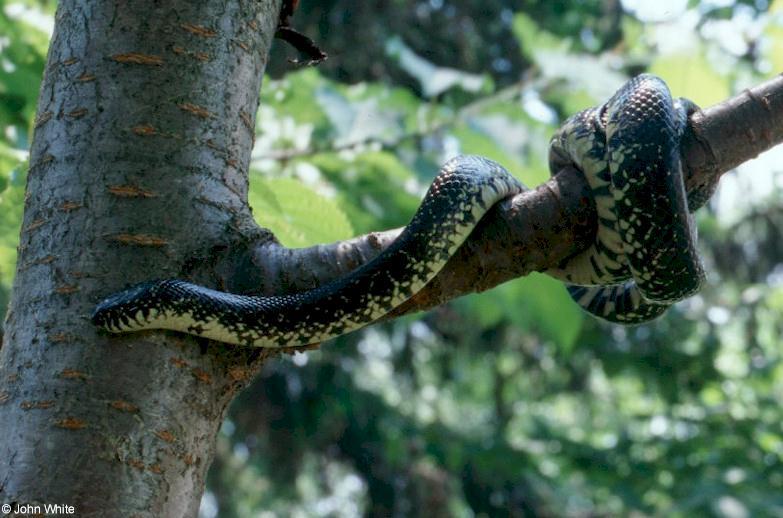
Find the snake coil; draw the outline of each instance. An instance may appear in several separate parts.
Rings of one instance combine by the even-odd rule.
[[[587,311],[606,320],[628,324],[638,323],[660,316],[670,304],[697,291],[705,276],[695,249],[695,229],[688,210],[678,146],[693,105],[683,100],[673,101],[664,82],[654,76],[643,75],[629,81],[604,105],[584,111],[567,120],[550,145],[550,166],[553,173],[570,164],[582,171],[591,187],[598,215],[596,238],[590,248],[547,272],[569,283],[568,292]],[[108,297],[97,306],[91,319],[100,328],[116,333],[153,329],[169,329],[233,344],[266,347],[296,346],[319,342],[358,329],[388,313],[417,292],[438,273],[494,203],[527,189],[499,164],[478,156],[459,156],[445,164],[433,182],[415,215],[395,241],[374,259],[341,278],[312,290],[288,295],[264,297],[232,295],[178,280],[148,281]]]
[[[674,303],[691,295],[700,289],[705,277],[696,246],[696,226],[690,213],[709,198],[714,185],[708,185],[688,196],[685,189],[679,142],[687,129],[688,116],[699,108],[686,99],[673,100],[665,83],[654,75],[643,74],[630,80],[603,105],[585,110],[568,119],[552,139],[550,146],[550,169],[554,174],[565,166],[574,166],[583,173],[591,189],[598,217],[598,223],[594,242],[588,249],[548,272],[570,283],[568,290],[573,299],[592,315],[615,323],[636,324],[651,320],[661,315]]]

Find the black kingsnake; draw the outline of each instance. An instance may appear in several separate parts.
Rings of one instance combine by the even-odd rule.
[[[696,252],[694,227],[689,214],[679,155],[679,141],[685,127],[687,114],[696,107],[685,101],[673,101],[665,84],[655,76],[643,75],[629,81],[604,105],[584,111],[567,120],[552,141],[549,164],[554,174],[566,165],[574,165],[584,173],[594,195],[599,222],[592,247],[547,272],[570,283],[569,292],[587,311],[607,320],[629,324],[649,320],[663,313],[669,305],[697,291],[705,276]],[[296,346],[319,342],[355,330],[383,316],[417,292],[437,274],[493,204],[526,188],[499,164],[478,156],[460,156],[444,164],[410,223],[390,246],[374,259],[341,278],[311,290],[289,295],[262,297],[231,295],[178,280],[153,281],[137,285],[101,301],[92,316],[94,324],[113,333],[149,329],[171,329],[228,343],[264,347]]]
[[[550,168],[553,173],[570,164],[583,172],[591,188],[597,212],[598,224],[594,243],[589,249],[547,273],[569,282],[568,293],[588,312],[612,322],[634,324],[651,320],[664,313],[670,305],[698,291],[705,276],[696,248],[696,228],[690,213],[706,202],[715,186],[711,184],[690,195],[686,195],[680,153],[680,141],[687,128],[688,116],[699,108],[686,99],[673,100],[665,83],[653,75],[643,74],[629,81],[602,106],[585,110],[568,119],[553,138],[550,147]]]

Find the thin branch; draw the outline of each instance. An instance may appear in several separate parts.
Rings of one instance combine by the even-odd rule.
[[[484,217],[471,236],[440,273],[421,291],[389,316],[394,316],[430,308],[461,295],[486,290],[508,280],[536,271],[544,271],[590,245],[595,231],[595,209],[589,188],[580,172],[567,167],[542,185],[498,204]],[[716,182],[723,173],[783,141],[783,75],[777,77],[721,103],[694,114],[691,119],[692,135],[683,142],[682,154],[686,168],[686,188],[690,191],[700,186]],[[268,294],[290,292],[308,289],[341,276],[374,257],[395,239],[400,229],[367,234],[346,241],[300,249],[289,249],[267,241],[256,246],[247,258],[254,267],[255,292]],[[247,279],[227,279],[226,286],[248,289]]]

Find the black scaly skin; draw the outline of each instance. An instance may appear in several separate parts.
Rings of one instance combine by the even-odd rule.
[[[567,120],[553,139],[550,150],[550,168],[553,174],[566,165],[572,165],[584,173],[591,186],[599,215],[599,223],[594,246],[550,272],[572,284],[568,286],[569,293],[586,311],[608,321],[625,324],[637,324],[651,320],[663,314],[670,305],[697,292],[706,277],[696,250],[696,228],[689,211],[680,156],[680,141],[687,126],[688,116],[698,108],[686,99],[673,100],[664,82],[655,76],[644,74],[629,81],[603,106],[584,111]],[[691,211],[706,201],[710,193],[693,193]]]
[[[149,329],[169,329],[228,343],[264,347],[299,346],[323,341],[357,329],[383,316],[417,292],[442,268],[490,207],[499,201],[526,188],[496,162],[476,156],[459,156],[445,164],[433,182],[412,220],[391,245],[374,259],[343,277],[312,290],[283,296],[258,297],[234,295],[216,291],[179,280],[152,281],[137,285],[107,298],[98,305],[91,317],[95,325],[110,332],[128,332]]]

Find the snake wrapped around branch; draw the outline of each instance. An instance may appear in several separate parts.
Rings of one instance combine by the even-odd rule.
[[[598,218],[595,240],[589,248],[547,272],[567,282],[570,295],[588,312],[609,321],[633,325],[656,318],[672,304],[699,290],[705,275],[697,254],[695,231],[684,186],[679,147],[689,113],[697,108],[686,100],[673,100],[663,80],[647,74],[631,79],[604,105],[583,111],[567,120],[551,141],[550,167],[554,174],[568,164],[582,171],[593,192]],[[378,256],[343,277],[306,292],[264,297],[228,294],[175,279],[145,282],[108,297],[96,307],[91,320],[99,327],[115,333],[152,329],[169,329],[232,344],[265,347],[288,347],[316,343],[350,332],[380,318],[422,289],[442,268],[493,204],[527,189],[499,164],[479,156],[458,156],[443,165],[414,216],[395,241]],[[691,210],[707,196],[703,193],[693,196]]]

